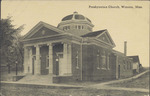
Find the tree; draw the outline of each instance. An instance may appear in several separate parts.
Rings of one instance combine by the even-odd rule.
[[[23,48],[21,42],[20,43],[21,36],[20,34],[23,29],[23,25],[17,28],[16,29],[14,25],[12,25],[12,22],[11,17],[9,17],[5,19],[1,19],[0,22],[0,48],[1,60],[1,64],[8,66],[8,70],[9,68],[8,72],[10,72],[10,67],[12,66],[13,69],[15,66],[15,61],[18,61],[18,64],[22,65],[23,61]]]

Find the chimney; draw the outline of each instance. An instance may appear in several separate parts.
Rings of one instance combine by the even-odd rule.
[[[124,54],[126,57],[127,53],[127,41],[124,41]]]

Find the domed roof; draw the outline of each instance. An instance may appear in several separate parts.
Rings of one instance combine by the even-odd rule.
[[[73,20],[85,20],[90,22],[91,24],[91,20],[86,17],[82,15],[77,13],[78,12],[74,12],[73,14],[66,16],[62,19],[62,21]]]

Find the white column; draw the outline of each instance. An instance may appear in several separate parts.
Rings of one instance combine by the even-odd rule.
[[[38,45],[34,46],[36,47],[36,56],[35,69],[35,74],[40,74],[41,73],[40,70],[41,72],[40,68],[41,70],[40,66],[41,68],[40,61],[40,46]]]
[[[52,75],[53,75],[53,46],[50,42],[50,44],[48,44],[49,48],[49,74]]]
[[[29,61],[28,59],[29,63],[29,72],[32,73],[32,47],[30,47],[29,50]]]
[[[68,48],[67,43],[64,43],[63,46],[63,62],[62,69],[62,73],[67,73],[67,69],[68,61],[68,53],[67,50],[68,52],[67,48],[68,50],[67,46]]]
[[[26,47],[24,47],[24,72],[25,74],[28,73],[28,48]]]
[[[67,70],[68,74],[72,75],[70,74],[72,74],[72,55],[71,44],[69,44],[68,47],[68,59],[67,57],[68,61],[68,67],[67,65],[68,69],[67,67],[68,71]]]

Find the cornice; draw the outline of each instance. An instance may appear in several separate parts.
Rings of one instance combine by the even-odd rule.
[[[87,24],[93,27],[95,26],[93,24],[83,20],[83,21],[78,20],[80,21],[76,20],[71,20],[69,21],[64,21],[58,24],[58,27],[61,25],[73,23],[74,24]]]

